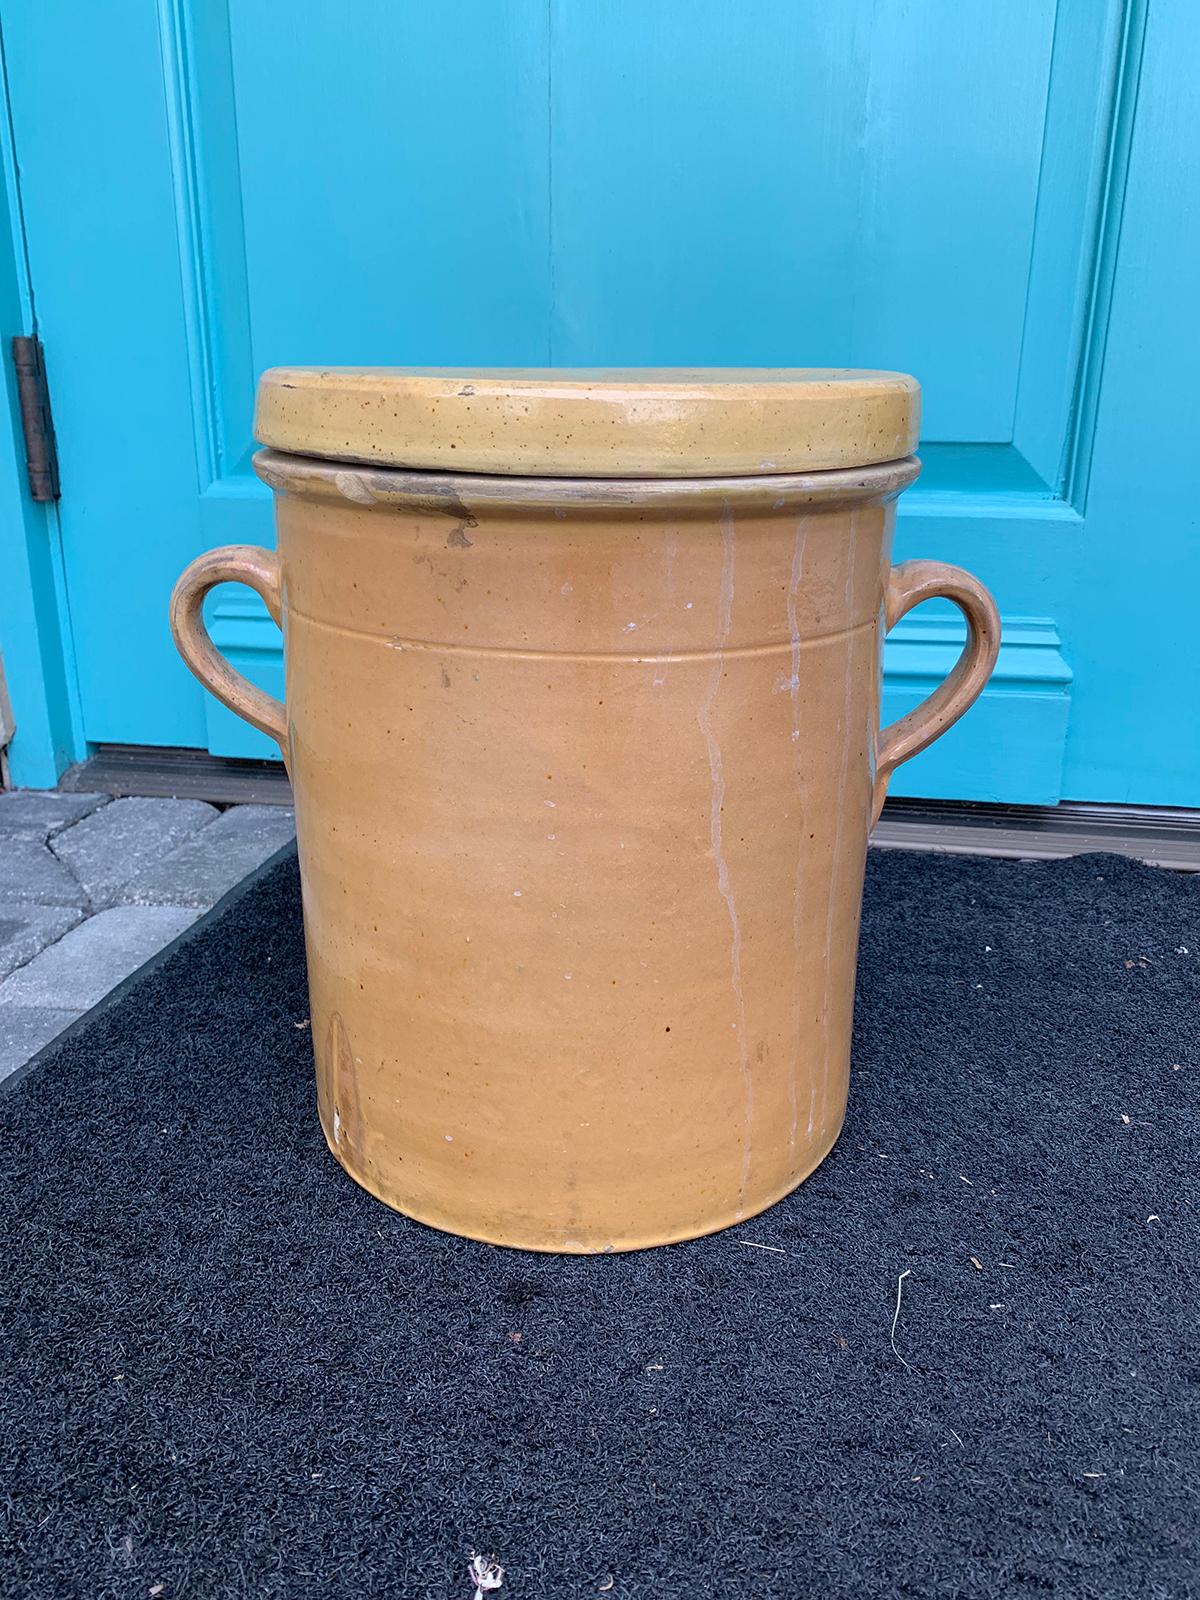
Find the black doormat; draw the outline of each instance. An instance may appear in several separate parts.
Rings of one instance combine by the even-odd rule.
[[[296,866],[286,862],[3,1098],[0,1192],[8,1286],[0,1408],[5,1596],[471,1599],[470,1554],[493,1554],[506,1573],[497,1600],[604,1595],[647,1600],[1057,1596],[1177,1600],[1196,1591],[1200,1450],[1197,1179],[1200,880],[1098,855],[1044,865],[884,853],[869,864],[850,1115],[837,1150],[800,1191],[762,1218],[713,1239],[624,1257],[565,1259],[519,1254],[438,1234],[393,1214],[355,1187],[327,1155],[315,1118]]]

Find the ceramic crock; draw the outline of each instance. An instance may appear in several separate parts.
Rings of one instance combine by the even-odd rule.
[[[999,622],[989,594],[966,572],[928,560],[889,565],[895,498],[916,476],[917,384],[902,374],[794,371],[540,372],[279,369],[259,388],[257,473],[276,493],[278,551],[232,546],[202,555],[179,578],[171,623],[183,659],[216,697],[279,742],[294,786],[320,1120],[333,1156],[387,1205],[439,1228],[504,1245],[559,1252],[618,1252],[693,1237],[748,1218],[793,1190],[832,1148],[846,1108],[856,950],[867,839],[894,767],[933,741],[977,698],[997,658]],[[920,708],[879,731],[882,636],[911,606],[938,595],[961,607],[969,630],[960,663]],[[248,684],[214,650],[201,617],[205,592],[228,580],[250,584],[285,631],[286,706]]]

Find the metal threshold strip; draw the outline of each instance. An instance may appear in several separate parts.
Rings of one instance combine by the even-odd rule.
[[[1034,859],[1054,859],[1083,853],[1108,852],[1125,855],[1149,864],[1185,871],[1200,871],[1200,810],[1067,802],[1045,807],[898,799],[887,802],[871,841],[876,847]]]
[[[94,755],[69,769],[59,786],[69,792],[106,794],[119,798],[135,796],[198,799],[219,805],[255,803],[292,806],[292,790],[281,762],[226,759],[193,749],[123,745],[100,745]]]
[[[1054,859],[1087,852],[1108,851],[1176,870],[1200,871],[1200,810],[1064,802],[1050,807],[898,799],[888,801],[871,841],[878,848],[934,851],[1032,859]],[[63,789],[126,796],[197,798],[217,804],[249,803],[291,805],[291,787],[280,763],[222,759],[200,751],[111,745],[71,769],[62,782]]]

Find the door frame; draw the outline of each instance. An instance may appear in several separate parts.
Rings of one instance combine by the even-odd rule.
[[[52,787],[65,769],[87,755],[67,601],[61,532],[56,503],[35,503],[30,496],[10,345],[13,336],[38,332],[25,244],[3,40],[3,19],[0,13],[0,203],[0,354],[4,376],[0,386],[0,514],[5,532],[0,548],[0,649],[16,730],[2,757],[10,784],[17,787]]]

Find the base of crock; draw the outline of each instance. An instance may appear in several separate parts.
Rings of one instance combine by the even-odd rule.
[[[589,1256],[621,1254],[685,1242],[713,1235],[761,1216],[803,1184],[830,1154],[840,1135],[842,1126],[840,1121],[828,1142],[816,1157],[795,1177],[747,1209],[735,1209],[675,1231],[647,1236],[625,1236],[594,1244],[565,1240],[548,1241],[544,1238],[519,1237],[454,1223],[430,1213],[397,1202],[381,1192],[371,1181],[354,1170],[322,1124],[322,1132],[331,1155],[356,1184],[389,1209],[425,1226],[450,1235],[513,1250],[550,1254]]]

